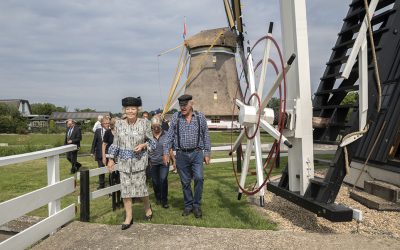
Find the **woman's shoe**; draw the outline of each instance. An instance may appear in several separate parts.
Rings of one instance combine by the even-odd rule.
[[[121,230],[125,230],[129,228],[130,228],[130,227],[133,223],[133,218],[129,224],[122,224],[121,226]]]
[[[147,221],[151,221],[151,220],[153,216],[153,211],[151,207],[151,206],[150,204],[151,214],[149,215],[145,215],[144,219]]]

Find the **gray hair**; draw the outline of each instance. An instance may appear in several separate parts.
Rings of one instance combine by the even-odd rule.
[[[162,122],[160,117],[158,116],[153,116],[151,120],[151,125],[161,125]]]

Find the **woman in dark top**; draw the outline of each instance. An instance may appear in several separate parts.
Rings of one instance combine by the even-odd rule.
[[[102,160],[104,165],[107,166],[108,160],[106,157],[109,148],[112,144],[114,139],[115,131],[116,133],[115,126],[116,118],[112,118],[110,122],[110,129],[106,130],[103,137],[102,154]],[[117,206],[122,207],[123,205],[121,197],[121,193],[122,192],[118,191],[112,193],[112,206],[113,210],[115,210]],[[120,176],[118,170],[111,172],[109,176],[109,182],[110,186],[117,185],[115,184],[120,184]]]

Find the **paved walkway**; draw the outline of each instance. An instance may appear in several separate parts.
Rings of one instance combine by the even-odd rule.
[[[112,225],[114,226],[89,223],[73,222],[72,223],[33,247],[33,249],[125,249],[245,249],[322,249],[326,250],[331,249],[400,249],[400,241],[393,239],[382,238],[382,236],[368,237],[355,234],[322,234],[279,231],[248,230],[236,229],[214,228],[205,228],[185,226],[150,224],[135,224],[127,230],[121,231],[120,226]]]

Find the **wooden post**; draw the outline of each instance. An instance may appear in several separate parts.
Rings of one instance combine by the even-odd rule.
[[[81,170],[80,171],[80,217],[80,221],[85,222],[89,222],[90,218],[90,200],[89,179],[89,170],[85,168]]]
[[[47,172],[48,186],[53,185],[59,182],[60,180],[59,159],[59,155],[53,155],[55,156],[51,156],[47,157]],[[51,216],[55,214],[61,210],[61,206],[60,199],[57,200],[53,201],[52,201],[48,203],[48,215]]]
[[[241,160],[242,154],[242,145],[241,145],[237,148],[236,152],[237,160],[237,172],[240,173],[241,173],[242,169],[242,158]]]

